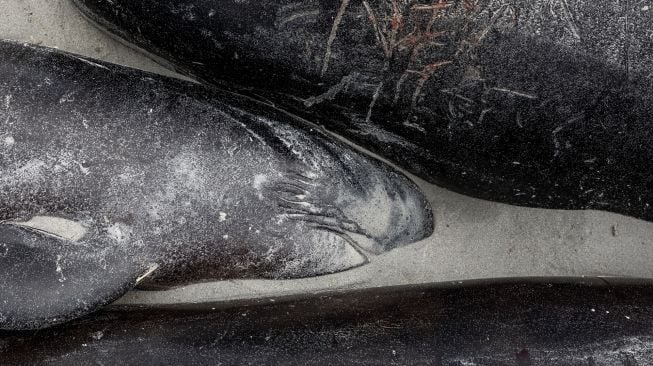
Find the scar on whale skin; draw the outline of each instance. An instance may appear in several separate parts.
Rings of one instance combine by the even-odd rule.
[[[299,120],[247,98],[95,60],[82,59],[68,53],[10,42],[0,42],[0,95],[11,93],[12,122],[5,133],[15,139],[10,151],[0,163],[0,267],[0,295],[8,301],[0,302],[0,329],[44,328],[83,315],[113,300],[137,284],[145,288],[167,288],[193,282],[234,278],[299,278],[343,271],[368,263],[370,257],[425,238],[433,232],[432,208],[417,186],[405,176],[385,164],[365,156]]]

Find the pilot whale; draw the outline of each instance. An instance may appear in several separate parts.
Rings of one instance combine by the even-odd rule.
[[[296,278],[337,272],[365,264],[370,256],[425,238],[433,232],[433,220],[430,205],[414,183],[394,169],[347,147],[309,124],[244,97],[206,89],[199,85],[85,58],[56,50],[1,40],[0,55],[0,329],[37,328],[62,322],[90,311],[114,299],[139,282],[158,288],[205,280],[235,278]],[[61,233],[42,224],[49,218],[77,229]]]
[[[445,286],[438,284],[372,289],[342,293],[303,296],[298,298],[249,300],[238,304],[199,304],[152,309],[114,309],[100,312],[62,326],[35,332],[0,332],[0,355],[4,365],[141,365],[145,364],[168,365],[434,365],[458,366],[465,365],[519,366],[542,365],[571,366],[620,366],[649,365],[653,363],[653,293],[650,283],[609,285],[586,278],[582,280],[537,280]]]
[[[653,46],[650,29],[653,13],[643,2],[585,1],[475,0],[270,0],[248,1],[214,0],[74,0],[84,14],[103,29],[200,81],[250,93],[304,117],[379,154],[428,181],[474,197],[511,204],[556,209],[599,209],[653,221],[653,94]]]

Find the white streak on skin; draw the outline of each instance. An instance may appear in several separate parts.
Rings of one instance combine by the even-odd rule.
[[[392,51],[389,47],[385,36],[380,26],[376,16],[368,1],[363,0],[363,4],[368,14],[368,17],[375,31],[377,39],[381,45],[385,56],[388,61],[392,55]]]
[[[566,20],[570,30],[576,39],[580,41],[581,39],[580,33],[578,28],[576,24],[574,22],[572,13],[566,0],[560,0],[560,4],[563,10],[564,15],[565,19]]]
[[[63,270],[61,266],[60,261],[62,260],[62,256],[61,255],[57,255],[56,258],[56,271],[59,275],[59,282],[63,283],[64,281],[65,283],[66,279],[63,273]]]
[[[328,69],[332,51],[332,45],[336,38],[338,29],[344,15],[344,14],[348,7],[350,0],[341,0],[341,5],[336,16],[329,36],[327,42],[325,54],[322,65],[321,76],[324,77]]]
[[[426,130],[422,127],[416,123],[410,122],[407,120],[403,122],[403,124],[404,126],[415,129],[423,133],[426,133]]]
[[[521,92],[516,91],[503,88],[502,88],[492,87],[494,88],[490,88],[493,90],[510,94],[522,97],[529,99],[538,99],[538,97],[533,95],[528,94]]]
[[[256,133],[250,129],[243,123],[239,121],[235,120],[234,120],[253,137],[258,140],[261,144],[265,146],[267,145],[261,136],[260,136]]]
[[[277,23],[277,27],[281,28],[282,27],[286,24],[302,18],[311,16],[316,17],[320,15],[320,11],[318,10],[311,10],[309,11],[299,12],[280,19]]]
[[[159,268],[159,264],[155,263],[151,263],[153,264],[150,264],[148,269],[144,274],[137,278],[136,283],[137,285]],[[101,337],[96,339],[99,339],[103,336],[99,336]]]
[[[8,124],[10,117],[11,103],[13,96],[11,95],[6,95],[4,99],[6,116],[4,123],[4,124]]]
[[[562,125],[561,125],[557,127],[552,131],[552,135],[554,144],[555,151],[554,152],[554,157],[558,157],[560,154],[560,143],[557,136],[558,133],[571,124],[585,117],[584,116],[583,114],[577,116],[572,118]]]
[[[264,183],[268,182],[268,178],[264,175],[260,174],[254,176],[253,183],[253,187],[257,190],[258,194],[258,198],[261,200],[264,198],[262,192],[262,188]]]
[[[110,71],[110,69],[109,68],[105,66],[91,61],[81,57],[75,57],[79,60],[83,62],[92,66],[97,67]]]
[[[407,71],[402,74],[395,87],[395,94],[393,99],[393,103],[397,103],[400,97],[401,89],[403,84],[406,80],[410,74],[408,71]]]
[[[374,93],[370,104],[368,108],[368,111],[366,117],[366,123],[370,123],[373,111],[374,108],[377,102],[384,84],[383,82],[380,82],[376,89]]]
[[[306,107],[312,107],[313,105],[321,103],[328,100],[332,100],[340,93],[344,91],[346,92],[349,86],[358,75],[358,73],[353,73],[343,77],[339,83],[331,87],[324,93],[320,95],[310,97],[303,101]]]

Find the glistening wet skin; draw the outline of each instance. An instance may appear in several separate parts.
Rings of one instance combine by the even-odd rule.
[[[197,281],[233,278],[296,278],[338,272],[366,264],[370,256],[429,237],[434,227],[429,202],[408,178],[386,165],[350,149],[303,122],[248,99],[203,88],[197,85],[48,49],[10,42],[0,42],[0,95],[3,101],[0,118],[3,123],[0,168],[0,215],[3,249],[0,290],[8,301],[0,303],[1,328],[37,328],[66,321],[117,298],[139,280],[154,286],[172,286]],[[40,216],[69,221],[83,228],[75,238],[62,237],[32,223]]]

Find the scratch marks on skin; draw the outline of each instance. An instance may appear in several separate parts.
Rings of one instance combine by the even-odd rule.
[[[77,59],[83,62],[92,66],[97,67],[110,71],[111,70],[107,67],[103,65],[96,63],[84,58],[80,57],[74,57]]]
[[[417,75],[414,89],[410,95],[412,107],[406,118],[406,123],[409,119],[426,84],[435,73],[442,67],[453,62],[449,60],[433,60],[425,62],[417,62],[422,51],[431,46],[438,47],[443,45],[437,41],[446,33],[432,31],[436,21],[442,14],[444,10],[455,4],[450,0],[436,0],[429,4],[412,4],[406,1],[394,0],[381,4],[386,10],[380,12],[372,6],[368,0],[362,0],[362,4],[373,32],[384,58],[383,68],[379,72],[381,81],[375,82],[365,120],[368,124],[372,120],[374,109],[384,94],[384,89],[388,84],[387,79],[395,54],[402,53],[408,57],[408,65],[395,84],[393,102],[397,103],[401,96],[402,88],[412,75]],[[325,56],[322,65],[321,77],[324,77],[328,69],[332,51],[332,47],[345,13],[350,4],[350,0],[341,0],[340,7],[332,25],[327,44]],[[353,73],[344,77],[341,81],[319,96],[310,98],[304,102],[307,107],[332,99],[338,94],[344,91],[357,79]],[[414,23],[413,29],[402,35],[405,25]],[[412,23],[404,18],[409,17],[416,19]]]
[[[412,96],[411,101],[411,111],[416,108],[418,99],[421,94],[423,88],[426,83],[437,70],[441,67],[452,63],[452,61],[442,61],[444,62],[439,62],[428,65],[420,72],[409,70],[406,72],[412,73],[416,73],[420,75],[420,79],[418,81],[415,89]],[[410,113],[408,117],[405,122],[406,124],[410,117]]]
[[[567,1],[568,0],[560,0],[560,5],[562,8],[565,19],[569,28],[569,29],[576,39],[580,41],[581,39],[580,33],[578,27],[575,22]]]
[[[434,73],[443,66],[452,63],[451,61],[434,61],[416,70],[414,64],[420,52],[428,46],[441,46],[436,40],[442,36],[445,32],[433,32],[435,22],[441,15],[443,10],[453,5],[449,0],[439,0],[431,4],[419,4],[401,8],[396,0],[391,0],[392,13],[384,18],[388,18],[388,24],[383,28],[379,23],[378,18],[367,0],[363,0],[363,4],[368,14],[368,18],[373,27],[378,41],[383,51],[386,61],[384,65],[383,74],[390,68],[390,62],[396,52],[408,51],[409,57],[409,63],[406,69],[395,85],[395,90],[393,102],[397,103],[400,97],[402,87],[412,73],[419,76],[411,97],[411,108],[403,124],[420,129],[417,125],[408,122],[415,108],[420,95],[425,85]],[[406,12],[415,17],[419,17],[414,13],[432,12],[422,30],[420,26],[415,25],[413,30],[401,39],[399,35],[405,24],[404,19]],[[370,122],[373,109],[379,98],[385,82],[381,81],[374,93],[367,114],[366,121]],[[381,29],[391,29],[385,33]]]
[[[189,5],[182,5],[174,6],[174,4],[170,10],[171,13],[177,15],[181,15],[182,19],[183,19],[187,21],[194,21],[198,18],[194,11],[196,7],[192,4]]]
[[[501,17],[503,17],[506,11],[509,7],[509,4],[504,4],[498,9],[492,17],[487,27],[480,32],[477,38],[475,44],[479,44],[486,38],[489,33],[495,26]]]
[[[251,136],[257,140],[264,146],[266,146],[267,145],[263,138],[255,132],[249,128],[243,123],[242,122],[235,119],[232,120],[237,123],[239,125]]]
[[[306,10],[308,11],[303,11],[291,14],[287,16],[283,17],[278,20],[276,24],[277,28],[280,28],[284,26],[288,23],[307,17],[316,17],[320,15],[320,10]],[[335,40],[335,33],[332,38]],[[337,33],[337,26],[336,31]]]
[[[342,92],[347,92],[348,88],[352,83],[359,75],[358,73],[351,73],[351,74],[344,76],[339,83],[331,87],[330,87],[328,91],[320,95],[311,97],[305,100],[303,104],[307,107],[310,107],[328,100],[333,100],[338,94]]]
[[[629,33],[633,31],[631,28],[630,5],[630,1],[626,0],[625,2],[623,11],[625,23],[624,25],[625,37],[623,49],[624,65],[625,72],[628,80],[630,77],[630,56],[631,40],[631,36]]]
[[[4,99],[4,107],[6,116],[5,119],[4,124],[7,125],[8,125],[10,119],[11,105],[13,96],[11,95],[6,95]]]
[[[528,99],[534,100],[539,98],[537,96],[521,92],[503,88],[495,87],[494,87],[490,89],[497,91]]]
[[[383,50],[384,54],[386,58],[391,58],[391,50],[389,46],[385,36],[380,26],[376,16],[368,1],[367,0],[363,0],[363,4],[368,14],[368,18],[374,29],[377,40],[380,44]],[[397,6],[396,5],[393,0],[393,5]]]
[[[425,66],[419,71],[413,69],[410,65],[414,63],[420,51],[430,45],[439,46],[436,40],[444,34],[444,32],[434,32],[433,29],[435,22],[441,15],[443,10],[453,5],[447,0],[440,0],[436,3],[427,5],[413,5],[410,10],[422,12],[425,11],[430,11],[431,15],[426,25],[423,30],[418,30],[417,27],[409,34],[397,43],[396,47],[404,47],[411,48],[409,62],[409,66],[405,71],[396,84],[395,89],[394,102],[398,102],[402,86],[405,82],[410,74],[415,74],[419,76],[411,97],[411,105],[410,112],[405,118],[404,125],[423,131],[425,130],[414,123],[410,123],[412,112],[417,106],[418,101],[424,87],[431,78],[434,73],[444,66],[453,63],[449,60],[433,62]]]
[[[557,127],[552,131],[552,135],[555,149],[554,154],[554,158],[560,157],[561,150],[561,146],[560,142],[558,138],[558,134],[564,129],[570,125],[584,118],[584,114],[582,113],[574,117],[573,117],[563,124]]]
[[[339,26],[348,7],[351,0],[341,0],[341,4],[337,14],[334,20],[327,42],[326,49],[322,65],[321,76],[324,77],[328,69],[332,51],[332,45],[336,38]]]
[[[373,111],[373,110],[376,104],[384,84],[382,81],[377,87],[373,95],[372,100],[368,108],[368,111],[366,117],[366,123],[370,123]]]

